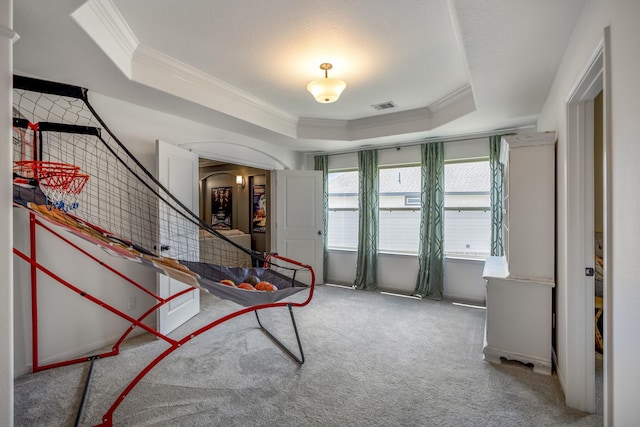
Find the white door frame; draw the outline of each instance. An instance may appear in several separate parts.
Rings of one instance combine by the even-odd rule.
[[[566,178],[567,182],[566,239],[567,281],[566,309],[567,329],[566,356],[562,359],[567,363],[562,368],[565,374],[565,390],[566,404],[570,407],[587,412],[595,412],[595,362],[594,339],[594,279],[585,277],[585,267],[594,267],[594,232],[593,209],[594,205],[593,184],[593,145],[594,141],[593,128],[594,123],[593,108],[593,101],[600,91],[604,90],[605,112],[608,96],[604,83],[605,57],[604,44],[600,44],[584,72],[567,99],[567,111]],[[608,238],[607,215],[607,171],[604,175],[604,191],[605,219],[603,232],[606,251]],[[604,396],[604,408],[607,413],[607,340],[605,331]],[[603,142],[604,158],[609,159],[608,124],[605,113]],[[606,324],[610,314],[606,308],[603,317]],[[606,293],[607,281],[605,275],[605,308],[607,297]]]
[[[0,189],[0,233],[3,237],[0,248],[0,302],[0,425],[13,425],[14,417],[14,309],[13,282],[13,204],[11,184],[8,179],[3,179]],[[0,87],[3,93],[0,105],[0,132],[3,136],[0,143],[0,148],[4,154],[0,158],[0,174],[6,178],[12,169],[12,145],[11,140],[12,130],[11,123],[12,113],[11,109],[13,93],[12,83],[13,71],[13,43],[19,39],[18,35],[13,29],[13,0],[0,0]]]

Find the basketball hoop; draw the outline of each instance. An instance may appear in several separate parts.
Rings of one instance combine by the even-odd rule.
[[[80,173],[80,168],[74,165],[58,162],[36,161],[15,161],[14,172],[23,178],[32,179],[36,179],[47,200],[47,205],[66,211],[78,208],[77,198],[89,178],[89,175]]]
[[[67,210],[77,209],[79,205],[77,201],[79,195],[83,189],[89,178],[88,174],[81,173],[77,173],[70,182],[66,189],[66,191],[63,195],[63,201],[64,205]]]

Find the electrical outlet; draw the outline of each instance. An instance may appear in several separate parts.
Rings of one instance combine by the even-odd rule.
[[[134,310],[136,307],[136,298],[137,297],[133,296],[129,298],[128,303],[128,310]]]

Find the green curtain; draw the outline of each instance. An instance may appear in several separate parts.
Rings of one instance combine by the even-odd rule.
[[[490,192],[491,204],[491,256],[501,256],[504,254],[503,241],[503,224],[504,220],[503,216],[504,202],[504,166],[500,161],[501,135],[490,136],[490,152],[489,157],[491,181],[491,188]]]
[[[316,155],[314,158],[314,169],[323,173],[323,277],[325,282],[327,281],[328,261],[328,248],[327,250],[328,242],[328,155]]]
[[[432,142],[421,145],[421,211],[420,238],[418,256],[419,268],[415,291],[415,295],[440,300],[443,296],[444,268],[444,157],[443,142]]]
[[[377,152],[372,150],[358,152],[359,176],[359,223],[358,246],[356,270],[356,278],[353,285],[358,289],[373,290],[377,288],[376,274],[377,266],[378,230],[378,185]]]

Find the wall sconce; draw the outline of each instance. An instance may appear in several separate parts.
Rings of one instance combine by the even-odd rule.
[[[239,175],[237,175],[236,178],[236,184],[240,186],[243,190],[246,186],[246,182],[244,177]]]

